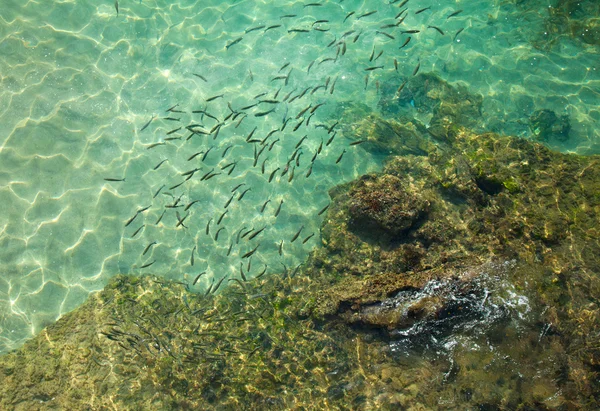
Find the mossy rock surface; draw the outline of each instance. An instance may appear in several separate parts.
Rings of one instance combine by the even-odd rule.
[[[280,409],[437,409],[442,398],[445,409],[597,409],[599,400],[600,329],[600,158],[558,154],[540,144],[517,138],[475,133],[461,126],[459,104],[449,111],[442,107],[442,96],[452,96],[456,91],[427,77],[418,77],[430,87],[426,95],[412,95],[430,111],[435,129],[429,131],[420,123],[404,119],[383,119],[374,114],[343,129],[345,136],[365,140],[364,148],[393,153],[382,171],[330,190],[332,201],[321,230],[323,246],[315,250],[294,277],[291,270],[248,282],[231,280],[217,296],[190,293],[185,284],[152,277],[115,277],[103,291],[91,296],[83,306],[59,320],[19,350],[0,357],[0,409],[14,410]],[[448,352],[434,342],[464,341]],[[507,301],[489,313],[489,301]],[[473,98],[470,109],[477,111],[477,100]],[[411,347],[404,345],[410,333]],[[517,309],[520,299],[528,304]]]
[[[333,202],[322,230],[324,248],[315,252],[313,263],[322,270],[329,270],[341,279],[316,300],[315,314],[339,318],[354,326],[359,325],[378,330],[388,336],[429,320],[433,322],[449,311],[452,300],[461,296],[458,290],[477,289],[477,276],[488,275],[488,271],[477,269],[490,261],[517,261],[520,268],[510,275],[512,284],[526,292],[538,307],[553,307],[543,315],[548,327],[562,337],[559,350],[573,369],[567,380],[574,381],[584,374],[586,383],[570,393],[583,398],[597,386],[590,381],[597,375],[600,351],[593,336],[600,332],[598,301],[600,297],[600,159],[553,152],[541,144],[517,138],[474,133],[461,129],[455,133],[451,146],[437,148],[426,155],[406,155],[390,158],[382,173],[370,175],[331,191]],[[397,304],[397,299],[408,290],[422,290],[434,281],[454,282],[455,286],[446,288],[434,297],[426,295],[410,304]],[[415,206],[415,213],[422,217],[419,221],[390,218],[390,210],[406,208],[410,202]],[[361,222],[369,221],[378,235],[369,237],[356,230],[357,203]],[[406,196],[406,187],[429,205],[426,213],[418,213],[420,203]],[[466,271],[475,272],[475,277],[457,279],[457,274]],[[372,118],[368,121],[394,121]],[[366,138],[377,140],[377,135]]]

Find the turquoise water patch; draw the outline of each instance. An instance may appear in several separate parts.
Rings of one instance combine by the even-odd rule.
[[[531,40],[543,32],[544,14],[525,13],[512,4],[490,1],[468,4],[453,2],[441,5],[412,0],[399,18],[399,2],[367,1],[328,1],[306,7],[309,2],[120,1],[118,17],[112,2],[64,2],[45,5],[7,1],[0,11],[0,205],[0,351],[9,351],[76,306],[118,273],[153,273],[189,284],[194,290],[205,290],[225,276],[239,278],[240,267],[248,277],[294,269],[320,241],[319,231],[323,216],[317,215],[329,202],[328,189],[381,167],[382,158],[350,144],[353,135],[343,135],[339,121],[344,110],[361,104],[376,112],[383,82],[401,82],[416,72],[433,72],[451,82],[463,82],[471,92],[484,95],[480,129],[529,137],[528,118],[535,110],[548,109],[570,117],[572,139],[562,148],[581,151],[598,144],[598,92],[597,49],[566,37],[549,51],[534,47]],[[244,255],[256,248],[250,265]],[[390,27],[404,17],[402,25]]]

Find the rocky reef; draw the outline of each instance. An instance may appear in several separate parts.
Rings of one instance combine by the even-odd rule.
[[[558,0],[554,7],[549,7],[549,17],[546,22],[546,27],[549,33],[556,36],[561,35],[570,36],[590,45],[600,46],[599,18],[600,12],[600,4],[593,0]]]
[[[428,75],[415,77],[394,97],[399,85],[388,84],[381,103],[385,117],[353,104],[344,108],[344,137],[364,140],[361,148],[390,154],[382,173],[367,175],[330,191],[331,203],[321,230],[322,245],[297,272],[286,272],[248,281],[232,278],[218,295],[190,293],[186,284],[145,277],[119,276],[77,310],[65,316],[19,350],[0,357],[0,408],[22,410],[69,409],[412,409],[594,409],[600,406],[600,307],[600,158],[555,153],[537,141],[473,132],[469,127],[477,113],[480,99]],[[428,125],[398,115],[407,99],[418,99],[427,112]]]
[[[550,1],[526,0],[512,0],[522,19],[529,21],[535,21],[541,17],[544,21],[538,26],[539,32],[531,37],[530,41],[533,46],[541,50],[549,50],[558,44],[560,38],[569,38],[593,47],[600,45],[599,17],[600,11],[600,4],[594,0],[554,0]]]

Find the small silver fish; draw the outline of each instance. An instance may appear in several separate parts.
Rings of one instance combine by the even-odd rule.
[[[115,0],[115,4],[114,5],[117,13],[117,17],[119,14],[119,9],[118,0]]]

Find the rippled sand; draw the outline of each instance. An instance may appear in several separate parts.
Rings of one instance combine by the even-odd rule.
[[[542,32],[542,16],[520,12],[506,2],[452,3],[414,14],[416,10],[430,6],[431,2],[412,0],[402,29],[417,29],[406,48],[398,49],[408,35],[380,27],[394,22],[399,5],[380,1],[321,2],[321,6],[303,7],[310,2],[262,2],[240,1],[120,2],[118,17],[112,2],[71,1],[46,4],[7,0],[0,11],[0,205],[0,352],[11,349],[78,305],[116,273],[156,273],[191,285],[199,273],[207,271],[192,288],[202,291],[226,275],[239,277],[240,263],[249,277],[295,268],[319,242],[320,211],[329,202],[328,189],[379,168],[381,159],[350,143],[352,136],[340,132],[317,156],[310,177],[306,177],[313,154],[341,125],[331,128],[350,104],[375,109],[381,82],[396,78],[400,83],[420,65],[419,72],[434,72],[447,80],[464,82],[471,91],[484,95],[482,129],[528,137],[527,119],[533,111],[546,108],[570,117],[573,127],[571,144],[566,150],[584,149],[598,142],[598,90],[597,51],[566,38],[548,53],[533,48],[528,39]],[[191,135],[184,127],[195,122],[208,132],[217,122],[191,110],[205,110],[222,121],[232,110],[240,112],[260,99],[282,99],[291,92],[287,103],[260,103],[240,123],[229,121],[215,135]],[[284,131],[276,131],[265,144],[280,139],[253,164],[255,145],[246,142],[248,134],[261,141],[286,118],[291,118]],[[280,175],[305,134],[299,166],[292,159],[288,175]],[[264,229],[255,239],[236,238],[242,227]],[[297,117],[304,108],[321,104],[307,124],[292,129],[311,114]],[[226,209],[234,187],[245,182],[236,193],[252,187],[240,201],[237,194]],[[346,54],[337,56],[335,41],[345,40]],[[243,255],[259,244],[250,267]],[[186,178],[180,174],[199,168],[190,180],[170,190]],[[200,178],[212,169],[221,174],[203,182]],[[231,175],[221,166],[239,161]],[[199,200],[187,210],[164,206],[187,204]],[[208,155],[187,160],[194,154],[212,147]],[[185,228],[178,224],[177,211],[185,217]],[[268,177],[278,166],[280,170],[269,184]],[[448,15],[459,8],[465,11],[449,19]],[[385,67],[366,73],[365,68],[380,65]],[[127,221],[148,205],[128,227]],[[288,102],[309,87],[304,97]],[[281,214],[273,215],[282,199]],[[328,87],[312,90],[328,80]],[[275,107],[271,114],[254,116]],[[165,111],[174,106],[183,113]],[[290,242],[303,225],[297,241]],[[357,19],[373,9],[377,13]],[[377,31],[393,34],[393,40]],[[227,209],[220,226],[216,222]],[[212,218],[208,236],[205,227]],[[154,116],[148,128],[140,130]]]

